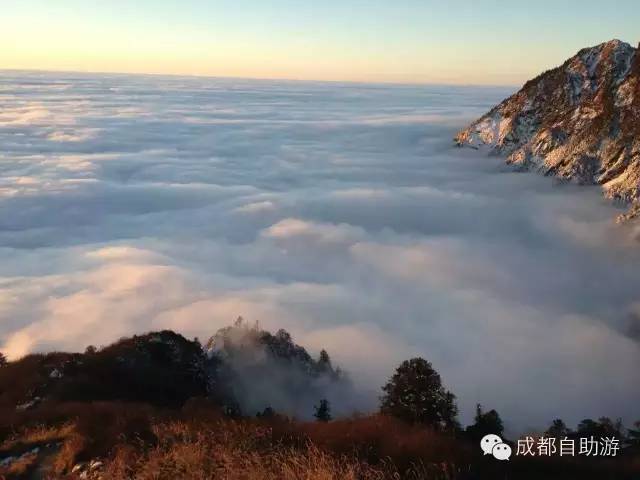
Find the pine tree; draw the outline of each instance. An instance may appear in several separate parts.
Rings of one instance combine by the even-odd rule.
[[[323,349],[320,353],[320,355],[317,363],[318,369],[321,372],[327,372],[332,370],[331,360],[330,359],[329,355],[326,350]]]
[[[1,351],[0,354],[0,367],[1,367],[5,366],[8,362],[6,357]]]
[[[319,422],[329,422],[332,418],[331,413],[331,409],[329,401],[325,399],[321,399],[319,405],[314,407],[315,411],[314,416]]]
[[[588,437],[593,436],[598,438],[603,437],[612,437],[622,439],[623,437],[623,428],[621,418],[614,421],[607,417],[601,417],[596,421],[589,419],[584,419],[578,424],[577,433],[579,437]]]
[[[440,376],[433,368],[429,362],[421,358],[415,358],[404,362],[397,368],[395,374],[383,388],[385,393],[381,400],[381,413],[393,416],[410,423],[419,423],[443,430],[453,429],[458,425],[456,420],[457,408],[454,395],[443,388]]]
[[[556,439],[560,438],[561,439],[573,435],[573,432],[566,426],[565,422],[561,419],[555,419],[545,433],[545,436],[550,437],[556,438]]]
[[[290,334],[290,333],[283,329],[279,329],[276,333],[275,337],[278,341],[283,343],[288,344],[292,343],[292,338]]]
[[[497,411],[493,409],[487,412],[483,412],[481,404],[477,404],[476,409],[476,413],[474,423],[466,428],[466,434],[474,441],[480,441],[485,435],[492,434],[502,436],[504,429],[503,423]]]
[[[276,414],[272,407],[268,406],[261,412],[257,412],[256,416],[259,418],[269,419],[274,417],[277,415]]]
[[[636,428],[632,429],[628,429],[628,443],[633,446],[638,447],[640,447],[640,420],[637,421],[632,425]]]

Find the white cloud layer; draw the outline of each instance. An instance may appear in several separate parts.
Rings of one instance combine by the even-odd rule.
[[[207,337],[239,315],[273,329],[288,328],[299,342],[315,350],[326,347],[368,395],[372,406],[383,382],[401,360],[419,354],[430,360],[459,398],[464,420],[469,419],[476,401],[500,411],[513,429],[541,425],[559,416],[572,423],[585,416],[623,416],[628,422],[638,415],[640,348],[640,249],[634,244],[632,228],[613,225],[614,210],[593,189],[555,185],[551,179],[508,171],[498,159],[451,148],[453,131],[509,92],[487,88],[376,86],[149,77],[22,74],[0,75],[0,342],[10,358],[47,349],[82,349],[89,344],[105,344],[127,334],[171,327],[188,336]]]

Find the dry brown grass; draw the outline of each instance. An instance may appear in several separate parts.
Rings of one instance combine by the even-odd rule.
[[[123,442],[133,444],[143,439],[146,446],[151,445],[155,438],[151,429],[151,423],[155,417],[160,417],[164,414],[163,410],[143,405],[105,402],[97,403],[75,403],[51,405],[44,404],[41,408],[12,417],[11,433],[7,435],[0,445],[0,458],[21,457],[19,461],[15,461],[5,468],[0,468],[0,478],[21,478],[33,465],[33,460],[40,461],[44,454],[20,457],[34,448],[46,449],[47,470],[56,478],[70,471],[75,464],[98,457],[101,458],[109,456],[114,447]],[[21,463],[25,466],[21,475],[13,472]]]
[[[137,404],[110,403],[61,405],[44,411],[49,421],[26,426],[2,443],[5,453],[11,451],[28,454],[0,472],[0,478],[78,478],[70,473],[75,464],[100,459],[105,463],[100,473],[105,480],[223,479],[236,480],[299,480],[379,480],[456,480],[462,478],[575,479],[637,479],[638,456],[594,462],[577,459],[537,459],[496,462],[482,457],[474,447],[465,441],[417,426],[408,425],[392,418],[377,415],[320,423],[297,422],[283,417],[234,419],[226,417],[207,401],[193,401],[180,410],[169,411]],[[35,445],[53,445],[36,455],[28,455]]]
[[[159,441],[157,446],[144,453],[135,452],[123,445],[117,452],[105,471],[106,476],[115,480],[135,479],[144,480],[157,480],[181,478],[188,480],[219,478],[234,480],[246,479],[267,480],[331,480],[335,479],[356,480],[375,480],[395,477],[398,472],[389,464],[373,466],[353,456],[332,454],[310,443],[301,448],[290,446],[274,441],[272,428],[252,422],[227,420],[217,422],[204,428],[182,421],[172,422],[156,426],[155,431]]]
[[[373,463],[381,458],[391,458],[396,465],[408,467],[418,461],[427,464],[454,462],[467,456],[467,449],[452,436],[436,432],[422,426],[412,426],[394,418],[383,415],[373,415],[340,420],[328,423],[317,422],[300,424],[297,428],[304,432],[314,444],[341,454],[355,454]]]
[[[71,423],[62,423],[64,424],[50,426],[44,425],[27,426],[19,431],[15,432],[2,442],[0,446],[0,458],[14,457],[16,460],[7,465],[0,467],[0,478],[22,478],[26,476],[35,469],[38,464],[42,451],[48,449],[52,445],[56,445],[64,441],[73,433],[75,425]]]
[[[6,467],[0,468],[0,478],[24,478],[29,472],[33,470],[36,465],[38,457],[38,453],[29,453],[19,457],[19,458]]]
[[[21,431],[14,433],[0,444],[0,452],[14,451],[18,449],[22,446],[27,446],[31,448],[38,445],[56,442],[63,440],[74,430],[74,423],[62,423],[64,424],[51,426],[45,425],[38,425],[25,428]]]

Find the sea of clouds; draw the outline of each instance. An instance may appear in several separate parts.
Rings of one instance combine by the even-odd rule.
[[[557,416],[572,424],[584,417],[621,416],[628,423],[638,417],[640,346],[640,249],[634,227],[614,225],[615,210],[595,189],[564,185],[534,174],[512,172],[499,158],[452,147],[454,132],[511,92],[508,88],[400,86],[102,75],[47,74],[4,72],[0,76],[0,349],[13,359],[29,352],[56,349],[83,350],[87,344],[104,345],[124,335],[167,328],[204,339],[240,315],[269,329],[287,328],[298,342],[316,353],[324,346],[364,392],[363,410],[375,406],[381,385],[401,360],[420,354],[430,360],[459,400],[463,422],[471,419],[476,401],[499,411],[511,428],[541,427]]]

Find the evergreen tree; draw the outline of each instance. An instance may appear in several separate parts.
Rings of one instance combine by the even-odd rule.
[[[292,339],[290,333],[283,329],[279,329],[276,333],[275,338],[279,341],[283,343],[292,343]]]
[[[457,419],[458,412],[458,408],[456,402],[456,398],[454,394],[447,391],[445,394],[445,401],[443,407],[443,413],[444,429],[457,432],[461,430],[461,426]]]
[[[325,399],[321,399],[319,405],[314,407],[315,411],[314,416],[318,421],[323,422],[328,422],[332,419],[331,414],[331,410],[329,401]]]
[[[331,362],[329,355],[325,349],[321,350],[319,358],[317,364],[318,370],[323,373],[324,372],[333,371],[332,367]]]
[[[583,437],[589,437],[591,436],[598,437],[601,433],[597,422],[592,419],[584,419],[578,424],[576,432],[578,436]]]
[[[636,427],[632,429],[628,429],[628,435],[627,439],[629,444],[632,446],[636,447],[640,447],[640,420],[639,420],[633,423],[633,426]]]
[[[421,358],[415,358],[403,362],[397,369],[395,374],[383,388],[384,394],[381,400],[381,413],[390,415],[411,423],[425,424],[441,430],[454,429],[457,425],[457,408],[454,395],[443,388],[440,376],[433,368],[429,362]]]
[[[597,438],[604,437],[614,437],[619,439],[623,439],[623,428],[621,419],[617,419],[614,423],[609,417],[601,417],[596,421],[589,419],[582,420],[579,424],[576,432],[578,437],[590,437],[592,436]]]
[[[0,353],[0,367],[5,366],[8,362],[5,355],[1,352]]]
[[[555,419],[550,426],[545,432],[545,436],[550,437],[563,439],[562,438],[573,436],[573,432],[568,428],[562,419]]]
[[[266,418],[264,419],[272,418],[276,416],[276,414],[272,407],[268,406],[261,412],[257,412],[256,416],[259,418]]]
[[[623,423],[621,417],[613,421],[608,417],[602,417],[598,419],[600,427],[603,433],[603,436],[610,437],[614,437],[620,439],[624,439],[624,428]]]
[[[493,409],[487,412],[483,412],[481,404],[477,404],[476,409],[476,413],[474,423],[466,428],[467,435],[475,442],[480,441],[485,435],[492,434],[502,436],[504,429],[503,423],[497,411]]]

